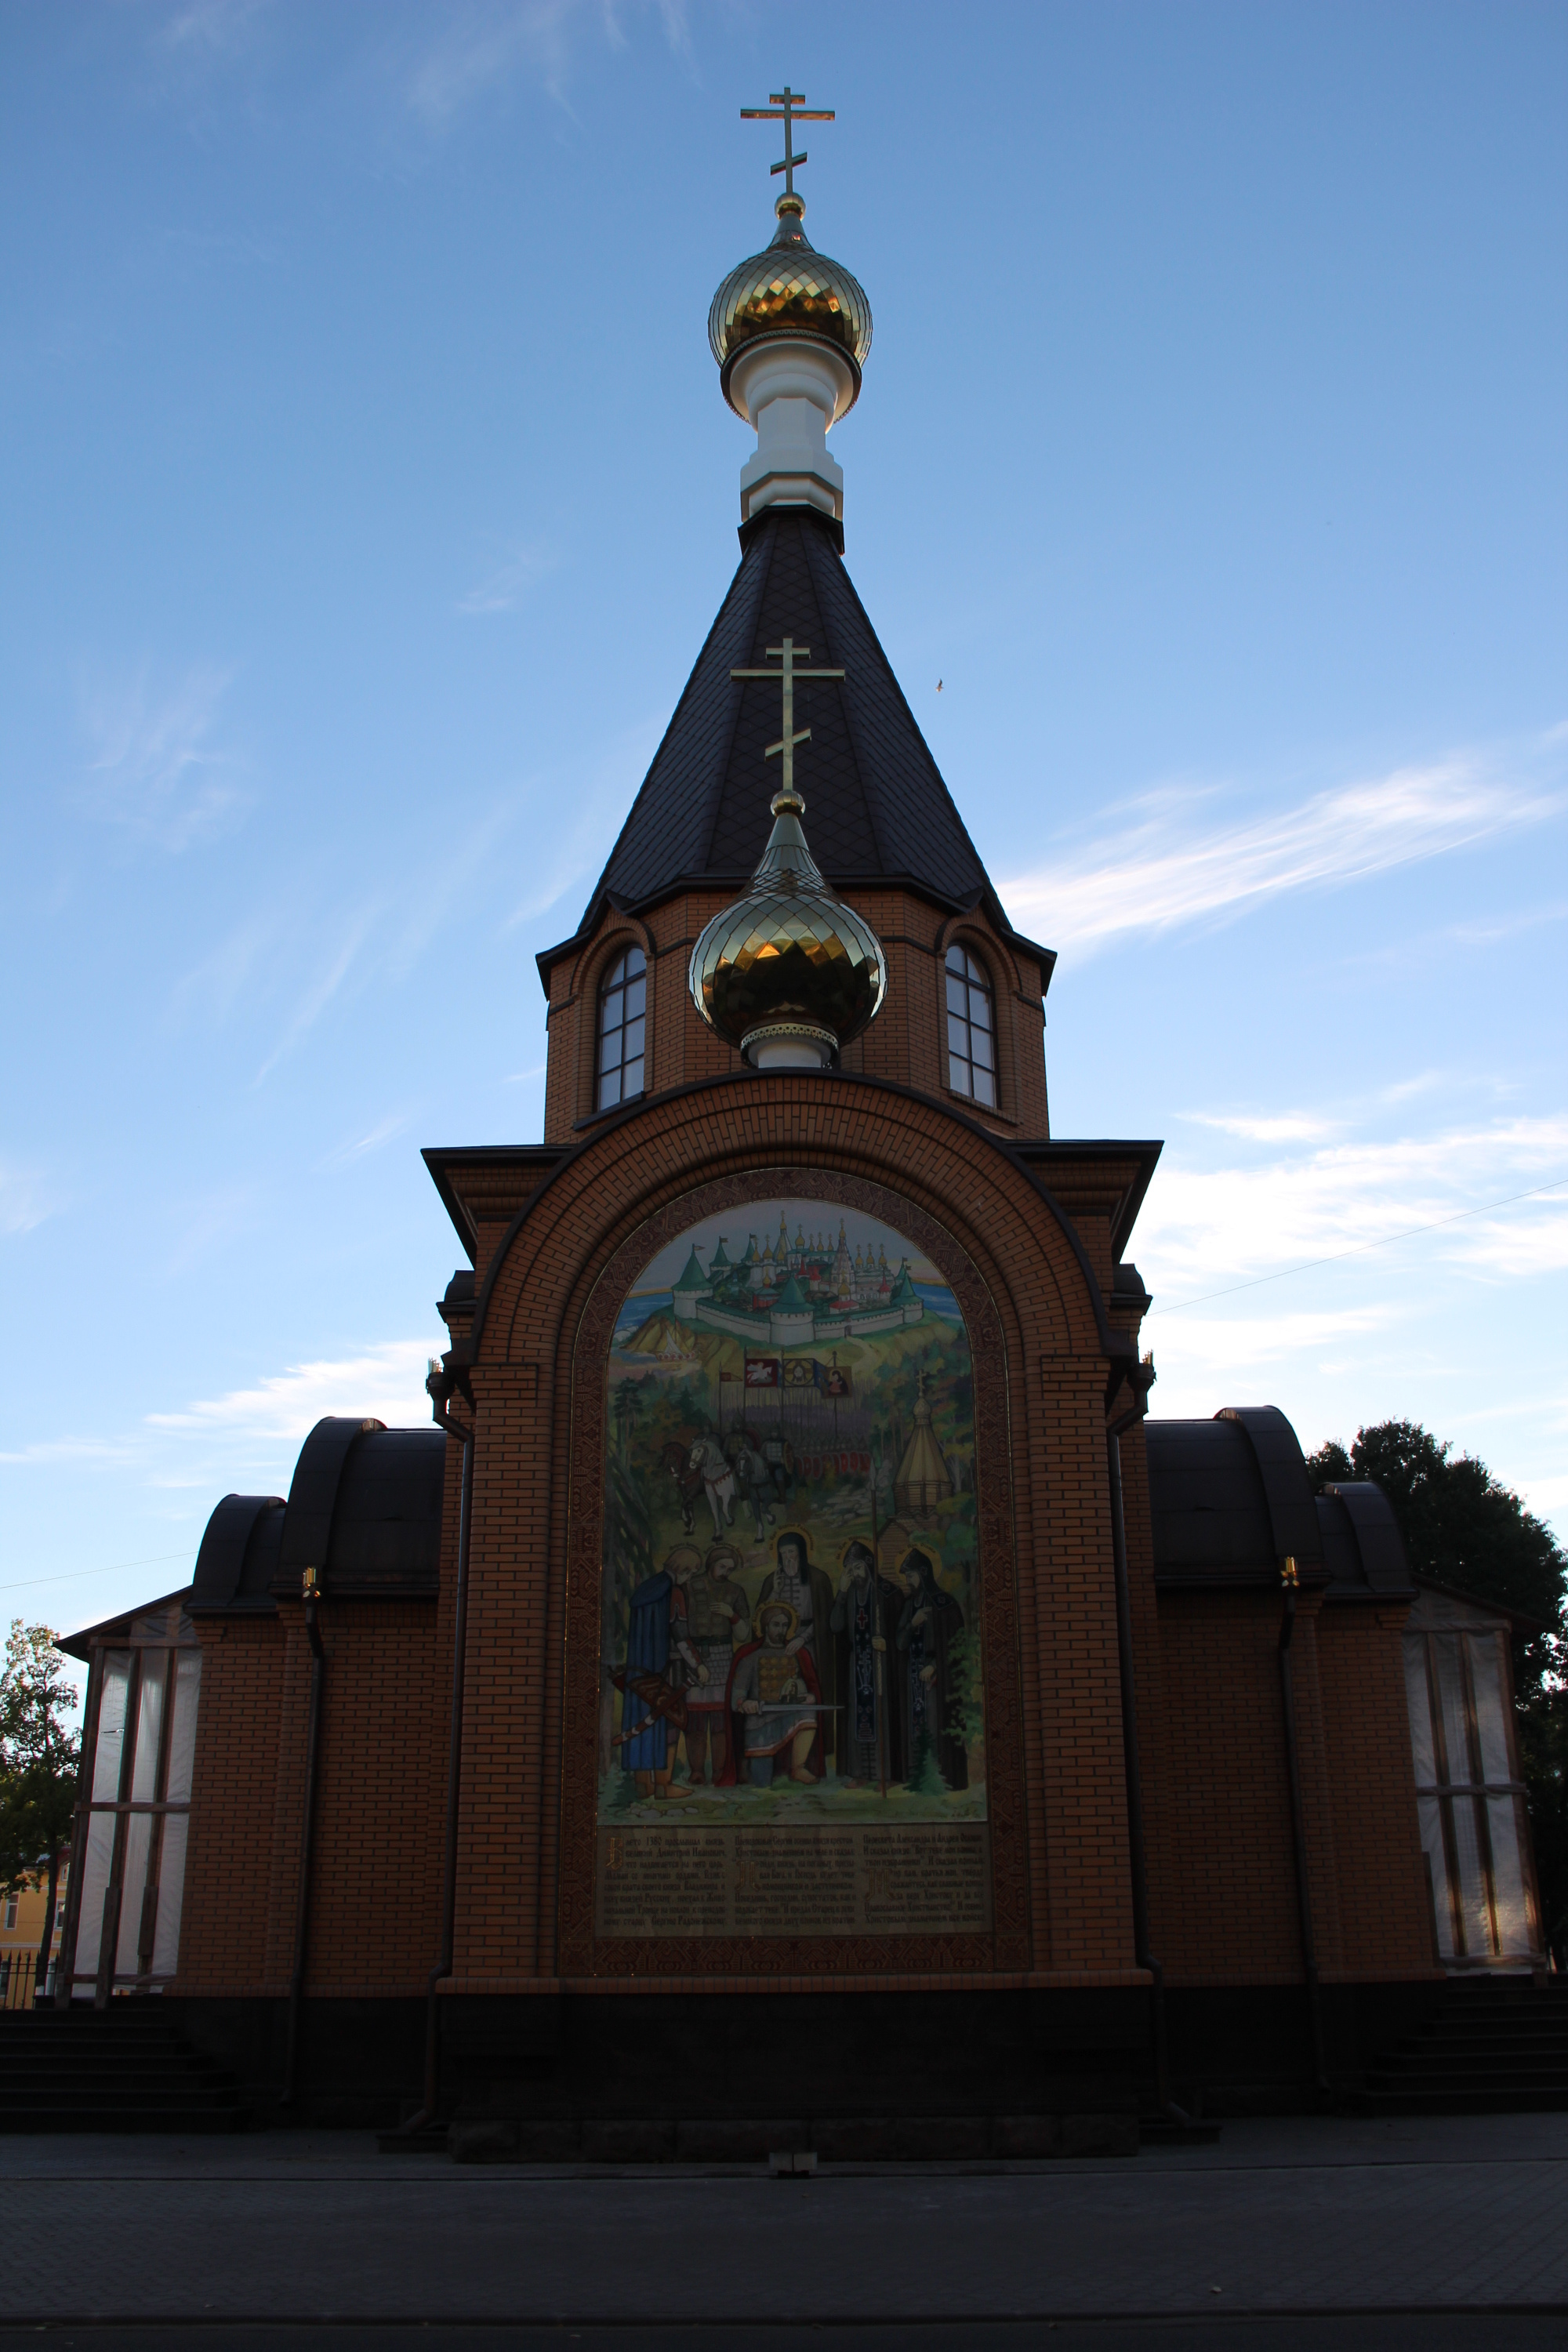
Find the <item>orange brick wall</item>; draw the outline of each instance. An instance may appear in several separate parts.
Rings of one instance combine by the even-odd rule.
[[[999,1132],[1043,1139],[1048,1132],[1040,963],[1003,940],[979,911],[955,919],[904,891],[858,893],[855,904],[884,941],[889,984],[883,1010],[869,1030],[845,1051],[845,1069],[889,1078],[947,1099],[942,956],[959,940],[979,957],[991,975],[995,1003],[1000,1068],[998,1108],[973,1113]],[[740,1055],[705,1026],[692,1005],[686,983],[691,950],[706,922],[730,902],[731,892],[687,893],[640,919],[607,912],[588,940],[557,961],[551,970],[545,1140],[569,1142],[594,1109],[594,1050],[597,992],[603,975],[628,945],[639,945],[648,959],[647,1088],[649,1094],[739,1070]]]
[[[1362,1977],[1417,1975],[1434,1965],[1430,1917],[1419,1843],[1414,1767],[1408,1732],[1402,1649],[1405,1609],[1368,1606],[1325,1609],[1319,1622],[1318,1651],[1331,1772],[1330,1790],[1345,1973]]]

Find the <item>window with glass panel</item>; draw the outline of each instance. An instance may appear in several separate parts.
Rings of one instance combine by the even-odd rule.
[[[595,1108],[600,1110],[615,1107],[644,1091],[646,1011],[646,958],[640,948],[631,948],[613,964],[600,989],[598,1029],[598,1055]]]
[[[1403,1644],[1420,1826],[1438,1957],[1445,1966],[1459,1969],[1541,1958],[1542,1946],[1529,1853],[1523,1788],[1511,1750],[1502,1632],[1446,1625],[1407,1632]],[[1430,1611],[1433,1604],[1423,1599],[1416,1611]]]
[[[155,1990],[174,1977],[177,1962],[202,1660],[189,1618],[178,1602],[132,1620],[121,1636],[126,1646],[97,1646],[89,1689],[89,1776],[79,1800],[75,1843],[81,1864],[72,1874],[76,1913],[69,1972],[74,1998],[105,2000],[115,1990]]]
[[[945,965],[949,1073],[950,1087],[984,1106],[994,1107],[996,1100],[994,1005],[991,989],[984,968],[963,946],[953,945],[947,952]]]

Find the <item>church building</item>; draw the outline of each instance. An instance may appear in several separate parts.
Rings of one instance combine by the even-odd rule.
[[[771,243],[724,278],[708,320],[721,395],[756,435],[741,478],[738,568],[575,930],[537,958],[550,1037],[543,1139],[430,1148],[423,1155],[458,1241],[424,1427],[332,1417],[305,1439],[287,1496],[226,1495],[211,1512],[191,1585],[72,1638],[90,1669],[80,1800],[57,1998],[62,2006],[153,1994],[264,2118],[352,2122],[541,2158],[1123,2152],[1187,2113],[1310,2103],[1352,2084],[1457,1971],[1527,1970],[1542,1957],[1500,1617],[1415,1585],[1385,1498],[1370,1484],[1313,1490],[1291,1425],[1267,1403],[1161,1421],[1132,1244],[1158,1143],[1051,1133],[1043,1018],[1055,956],[1010,923],[850,580],[831,428],[860,397],[873,332],[867,293],[806,239],[786,91],[784,184]]]

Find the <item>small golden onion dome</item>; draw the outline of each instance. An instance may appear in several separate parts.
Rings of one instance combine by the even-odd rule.
[[[739,352],[763,338],[812,336],[832,343],[848,362],[854,388],[849,405],[858,397],[861,369],[872,344],[872,316],[864,289],[843,266],[814,251],[802,226],[803,201],[795,194],[778,198],[779,228],[768,249],[741,263],[721,283],[711,303],[709,320],[710,345],[721,370],[721,390],[730,401],[730,376]]]
[[[690,993],[701,1018],[757,1066],[824,1066],[867,1027],[880,1008],[886,992],[885,954],[870,926],[830,889],[813,860],[799,822],[805,803],[786,788],[771,803],[775,824],[747,894],[710,919],[695,943],[688,976]]]

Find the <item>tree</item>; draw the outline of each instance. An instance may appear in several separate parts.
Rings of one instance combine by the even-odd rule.
[[[1557,1948],[1568,1937],[1568,1559],[1547,1528],[1476,1458],[1459,1454],[1415,1423],[1392,1421],[1359,1430],[1351,1449],[1331,1440],[1307,1460],[1313,1488],[1335,1480],[1372,1478],[1382,1487],[1395,1515],[1412,1571],[1534,1621],[1542,1631],[1516,1630],[1512,1644],[1518,1738],[1548,1938]]]
[[[0,1892],[12,1895],[47,1880],[47,1900],[38,1961],[38,1981],[46,1979],[58,1900],[60,1861],[70,1837],[79,1760],[79,1740],[62,1717],[75,1703],[78,1691],[65,1680],[66,1665],[51,1629],[41,1624],[25,1628],[19,1618],[12,1622],[0,1683]]]

